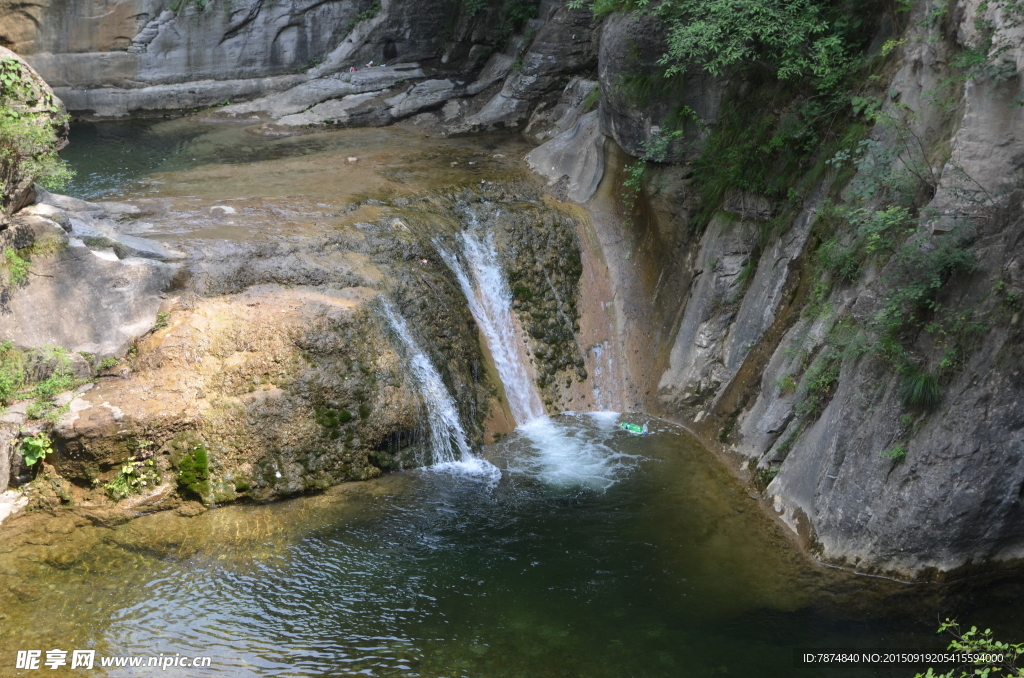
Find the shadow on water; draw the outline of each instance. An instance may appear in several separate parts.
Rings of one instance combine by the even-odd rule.
[[[913,676],[913,667],[794,669],[791,648],[805,646],[942,648],[933,623],[936,614],[971,614],[987,606],[1005,607],[1006,586],[964,595],[949,587],[913,587],[848,575],[809,564],[713,458],[691,438],[664,425],[646,437],[620,431],[615,414],[563,415],[534,422],[483,451],[502,472],[500,479],[445,470],[417,470],[273,505],[224,507],[190,519],[164,512],[112,529],[85,526],[74,533],[78,542],[42,546],[36,538],[0,558],[5,568],[19,556],[21,586],[35,586],[35,600],[7,606],[1,625],[6,650],[46,646],[94,648],[101,654],[180,654],[213,656],[213,676],[407,675],[412,676]],[[128,669],[108,669],[107,676],[133,675]],[[23,565],[28,556],[38,559],[35,571]]]

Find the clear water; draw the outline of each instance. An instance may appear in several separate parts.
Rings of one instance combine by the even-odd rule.
[[[652,435],[634,436],[621,430],[614,412],[538,418],[480,454],[501,473],[469,473],[459,465],[405,472],[278,504],[227,506],[189,519],[168,511],[111,528],[88,525],[66,530],[66,516],[29,515],[0,532],[0,676],[37,674],[13,669],[13,652],[22,649],[95,649],[102,655],[206,655],[214,664],[201,674],[229,677],[372,676],[565,678],[759,676],[912,676],[921,667],[793,666],[794,647],[880,647],[940,649],[946,644],[933,630],[946,615],[993,628],[1002,638],[1024,639],[1020,579],[913,587],[812,565],[713,456],[682,431],[651,421]],[[415,141],[403,130],[355,131],[306,138],[257,140],[245,151],[245,131],[176,121],[142,128],[160,136],[151,143],[133,132],[133,123],[106,126],[90,140],[79,126],[66,154],[81,172],[74,192],[81,197],[181,196],[308,195],[403,184],[417,190],[434,182],[463,181],[499,168],[483,164],[449,170],[451,157],[492,157],[479,140]],[[376,163],[332,175],[352,149]],[[95,669],[91,675],[123,676],[154,675],[153,669]],[[182,677],[200,672],[171,668],[161,674]],[[82,675],[82,671],[44,670],[47,675]]]
[[[101,654],[212,656],[211,676],[623,677],[740,676],[913,676],[912,667],[795,669],[791,648],[803,646],[942,647],[934,632],[936,613],[987,617],[994,624],[1008,619],[976,608],[1020,591],[1005,587],[964,595],[953,588],[909,587],[811,566],[706,451],[680,431],[652,421],[653,435],[635,436],[618,429],[613,412],[542,418],[485,451],[501,472],[500,479],[455,471],[417,470],[273,505],[224,507],[190,519],[163,512],[113,529],[81,527],[71,546],[24,545],[18,553],[0,555],[0,566],[38,557],[37,600],[6,606],[0,625],[4,652],[25,648],[95,649]],[[108,669],[95,675],[138,676],[138,669]],[[165,675],[195,675],[172,667]]]
[[[510,410],[516,422],[521,425],[545,414],[538,392],[525,365],[521,339],[517,334],[511,309],[512,296],[499,263],[492,236],[479,233],[476,217],[472,216],[468,229],[457,235],[462,247],[461,254],[468,264],[468,272],[454,253],[447,251],[441,243],[436,243],[439,254],[456,276],[471,311],[485,338],[497,371],[501,379]]]

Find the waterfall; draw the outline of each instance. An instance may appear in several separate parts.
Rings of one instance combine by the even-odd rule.
[[[483,332],[504,388],[512,414],[517,424],[522,424],[546,414],[539,395],[525,366],[520,348],[520,340],[515,330],[511,308],[512,296],[498,261],[492,234],[483,238],[473,230],[465,230],[458,235],[462,243],[462,254],[468,264],[468,274],[458,258],[435,241],[438,253],[458,279],[472,314]],[[471,228],[478,223],[474,214],[471,221]]]
[[[477,461],[471,453],[465,432],[461,424],[455,402],[444,384],[438,371],[414,340],[406,322],[387,299],[382,297],[383,314],[406,349],[408,364],[424,405],[427,410],[433,464],[441,465],[472,462]]]

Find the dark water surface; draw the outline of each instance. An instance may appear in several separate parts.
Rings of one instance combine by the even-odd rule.
[[[710,454],[684,433],[653,421],[654,435],[634,436],[618,429],[615,414],[567,415],[537,420],[484,451],[494,464],[405,472],[312,497],[264,506],[227,506],[190,519],[163,512],[110,530],[90,527],[100,535],[68,569],[47,569],[43,599],[4,612],[4,650],[38,647],[95,649],[101,655],[210,655],[213,665],[203,675],[234,676],[723,676],[914,676],[914,667],[795,668],[793,647],[944,647],[934,632],[936,614],[990,619],[1008,634],[1019,628],[1017,587],[1003,585],[968,593],[955,587],[897,585],[810,565]],[[140,669],[107,669],[103,676],[139,675]],[[165,675],[197,675],[191,670],[169,668]]]
[[[793,666],[793,647],[944,649],[946,640],[934,634],[939,619],[948,616],[995,629],[1002,638],[1023,639],[1022,588],[1013,578],[990,584],[908,585],[857,576],[811,564],[713,456],[682,431],[652,421],[653,435],[635,437],[617,428],[617,414],[541,418],[481,452],[492,464],[406,472],[278,504],[226,506],[192,518],[164,512],[117,527],[80,527],[65,547],[33,543],[0,551],[0,565],[21,568],[7,580],[24,601],[0,611],[0,675],[435,676],[500,677],[913,676],[921,666]],[[470,140],[413,142],[407,130],[360,130],[307,137],[248,140],[238,128],[176,122],[77,126],[65,155],[80,174],[68,192],[84,198],[178,195],[201,190],[218,199],[252,195],[285,163],[313,157],[326,169],[372,145],[379,161],[359,171],[395,181],[457,162],[468,177],[486,163],[466,168],[468,157],[494,157],[495,148],[474,149]],[[199,655],[212,657],[211,669],[12,670],[15,649],[94,649],[101,655]],[[409,170],[387,155],[415,152],[427,160]],[[301,187],[284,176],[281,191]],[[328,181],[309,190],[334,190]]]

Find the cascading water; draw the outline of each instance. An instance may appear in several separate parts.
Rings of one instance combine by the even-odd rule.
[[[472,455],[465,431],[461,424],[455,402],[444,384],[438,371],[415,341],[404,318],[397,312],[389,301],[382,297],[382,312],[406,349],[408,364],[428,415],[433,466],[445,466],[458,465],[479,466],[482,462]]]
[[[523,361],[519,338],[516,333],[511,308],[512,296],[498,261],[492,235],[482,236],[478,233],[478,223],[475,215],[471,215],[470,228],[458,235],[462,243],[462,253],[468,265],[468,273],[455,254],[444,249],[439,243],[435,242],[440,256],[457,277],[473,316],[483,332],[505,390],[511,412],[518,425],[546,415],[540,398]]]

